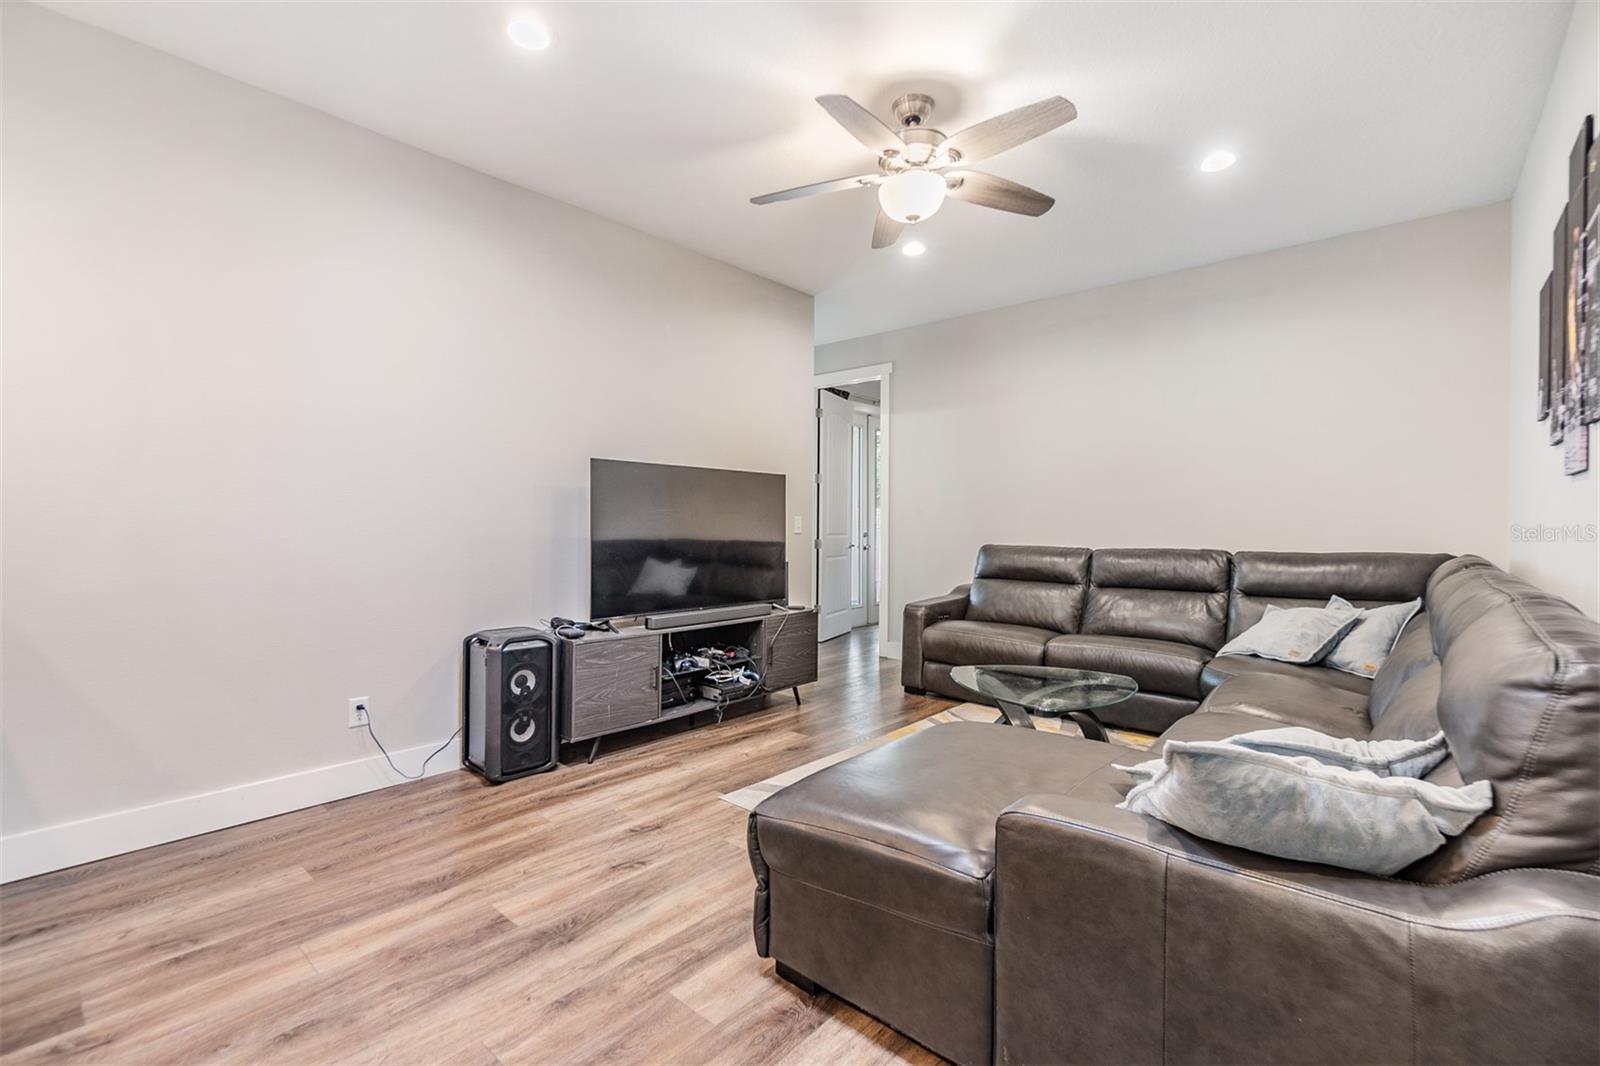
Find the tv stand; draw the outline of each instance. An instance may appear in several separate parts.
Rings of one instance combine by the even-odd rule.
[[[734,706],[749,705],[777,691],[791,690],[799,704],[799,686],[817,679],[817,611],[813,608],[775,608],[762,604],[763,617],[739,620],[709,620],[698,614],[695,622],[670,628],[654,628],[638,622],[617,624],[614,632],[592,632],[579,639],[557,638],[561,665],[558,694],[563,743],[592,742],[591,761],[602,737],[665,721],[690,718],[697,714],[721,713]],[[702,644],[737,645],[749,650],[751,667],[761,676],[761,683],[740,698],[710,699],[693,690],[688,700],[664,707],[662,703],[682,698],[665,668],[677,652],[690,651]]]
[[[756,603],[722,607],[706,608],[645,616],[644,624],[647,629],[658,630],[678,629],[717,622],[743,620],[771,615],[774,609],[770,603]]]

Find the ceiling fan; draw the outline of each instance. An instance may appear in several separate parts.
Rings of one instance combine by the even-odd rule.
[[[971,169],[970,165],[1033,139],[1074,119],[1078,112],[1071,102],[1058,96],[1018,108],[969,127],[949,136],[926,125],[935,103],[927,94],[912,93],[901,96],[891,105],[900,129],[895,131],[854,100],[844,95],[821,95],[816,101],[863,145],[878,154],[878,172],[815,183],[751,198],[756,205],[863,187],[877,187],[879,206],[871,243],[874,250],[894,245],[905,225],[923,222],[939,210],[947,196],[978,205],[1036,217],[1053,207],[1053,198],[1021,184]]]

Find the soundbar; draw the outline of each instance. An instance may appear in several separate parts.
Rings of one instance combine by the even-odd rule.
[[[668,629],[714,622],[743,620],[767,616],[772,613],[772,605],[765,603],[757,603],[735,606],[708,608],[651,615],[645,616],[645,628],[650,629]]]

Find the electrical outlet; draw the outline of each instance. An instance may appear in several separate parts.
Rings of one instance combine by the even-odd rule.
[[[361,728],[367,726],[369,719],[370,700],[366,697],[357,697],[348,699],[348,728]]]

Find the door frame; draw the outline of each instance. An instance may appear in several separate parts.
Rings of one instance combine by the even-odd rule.
[[[868,546],[868,571],[873,577],[872,586],[864,600],[867,625],[879,625],[881,620],[881,586],[877,585],[878,561],[881,551],[879,536],[881,529],[874,526]],[[868,412],[867,423],[868,441],[877,448],[876,452],[870,451],[866,459],[873,471],[879,500],[868,499],[863,501],[863,513],[874,514],[883,509],[881,501],[882,479],[879,474],[877,461],[882,450],[881,437],[883,422],[880,412]]]
[[[875,565],[880,594],[880,635],[887,628],[882,625],[882,614],[891,602],[891,553],[890,547],[891,483],[892,374],[894,365],[890,362],[814,375],[811,388],[812,404],[815,409],[817,390],[871,381],[880,382],[879,412],[882,454],[880,491],[883,511],[879,530]],[[815,415],[812,419],[813,493],[813,516],[820,516],[820,445],[818,423]],[[812,601],[820,608],[819,530],[814,529],[812,553]],[[884,657],[899,658],[899,649],[879,636],[879,654]]]

